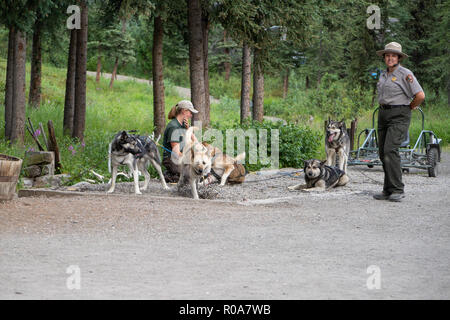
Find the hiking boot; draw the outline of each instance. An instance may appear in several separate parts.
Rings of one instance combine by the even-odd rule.
[[[390,194],[383,192],[381,193],[375,194],[373,197],[374,199],[379,200],[388,200],[390,198]]]
[[[396,202],[400,202],[405,197],[404,193],[394,193],[390,195],[388,200],[391,201]]]

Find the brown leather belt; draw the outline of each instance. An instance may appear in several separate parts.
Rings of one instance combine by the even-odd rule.
[[[396,108],[401,107],[409,107],[409,105],[380,105],[380,109],[384,110]]]

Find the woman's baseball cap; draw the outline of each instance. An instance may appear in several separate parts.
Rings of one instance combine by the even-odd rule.
[[[186,109],[192,112],[193,113],[198,113],[198,110],[195,109],[191,101],[187,100],[183,100],[177,103],[177,107],[182,109]]]

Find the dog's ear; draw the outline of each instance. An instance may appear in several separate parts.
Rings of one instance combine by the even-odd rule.
[[[309,164],[310,161],[308,160],[304,160],[304,168],[306,168]]]
[[[324,161],[320,161],[320,166],[322,167],[326,164],[327,160],[322,160]]]
[[[191,158],[190,156],[191,162],[192,164],[195,156],[195,153],[194,146],[191,146],[190,148],[190,152]]]
[[[213,156],[214,150],[215,152],[214,148],[206,148],[207,153],[210,158],[214,157]]]
[[[340,122],[340,126],[344,128],[346,128],[345,121],[345,119],[342,119]]]
[[[214,147],[209,144],[205,142],[202,142],[203,147],[204,146],[209,157],[212,157],[214,153],[215,149]]]
[[[122,138],[126,138],[128,135],[126,131],[122,131],[121,136]]]

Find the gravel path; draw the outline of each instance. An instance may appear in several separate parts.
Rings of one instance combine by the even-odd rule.
[[[123,299],[312,299],[450,299],[450,293],[450,195],[449,190],[450,156],[446,153],[443,157],[441,176],[429,179],[423,170],[405,175],[407,198],[400,203],[372,200],[371,194],[380,190],[382,178],[380,168],[350,167],[351,184],[325,193],[288,192],[285,186],[300,182],[304,176],[272,175],[249,175],[246,183],[240,186],[227,186],[221,189],[215,200],[196,200],[161,191],[158,181],[152,181],[151,190],[140,196],[134,196],[130,183],[119,184],[115,195],[105,195],[103,190],[86,192],[86,196],[70,198],[20,198],[0,206],[0,299],[83,299],[100,298]],[[66,271],[69,266],[79,267],[81,289],[69,290],[66,284],[69,275]],[[380,272],[380,288],[371,290],[367,286],[369,266],[376,266]]]

